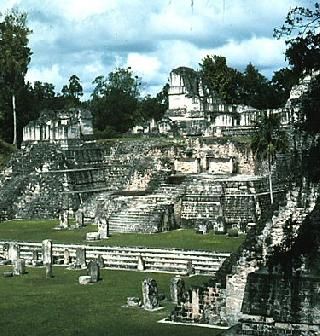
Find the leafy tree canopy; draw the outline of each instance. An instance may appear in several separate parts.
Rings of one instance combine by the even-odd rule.
[[[80,99],[83,95],[83,89],[80,80],[76,75],[72,75],[69,79],[69,84],[63,86],[62,91],[63,97],[66,98],[66,102],[68,107],[73,107],[81,105]]]
[[[12,11],[7,12],[3,20],[0,24],[0,73],[2,80],[2,84],[7,85],[12,90],[22,85],[23,83],[23,79],[28,69],[29,62],[30,62],[32,53],[30,48],[28,46],[29,41],[28,36],[32,31],[27,26],[27,14],[13,9]]]
[[[269,114],[265,111],[255,122],[256,129],[251,139],[251,147],[256,158],[262,160],[266,160],[268,164],[269,186],[270,191],[270,195],[271,205],[273,202],[273,187],[271,169],[275,158],[277,153],[283,151],[287,148],[287,137],[285,131],[281,127],[280,119],[280,115],[276,114]]]
[[[136,113],[138,102],[138,98],[140,94],[140,81],[138,77],[133,74],[130,68],[119,68],[112,72],[107,77],[99,76],[92,82],[95,86],[92,96],[91,108],[94,115],[94,125],[100,132],[110,128],[115,132],[125,133],[129,128],[133,127],[137,118]]]
[[[217,96],[228,103],[235,103],[239,101],[239,95],[241,79],[241,73],[234,69],[227,66],[226,59],[225,57],[215,55],[211,56],[207,55],[200,64],[200,73],[205,89],[209,94],[211,96]]]
[[[319,31],[320,25],[320,7],[319,2],[315,2],[313,8],[301,7],[296,7],[288,12],[288,13],[283,26],[274,30],[274,36],[278,38],[283,36],[287,37],[286,43],[287,45],[286,56],[292,66],[300,73],[304,71],[309,72],[316,69],[320,69],[320,35]]]
[[[27,27],[27,14],[13,9],[13,10],[7,12],[0,24],[0,96],[1,94],[0,103],[4,112],[3,118],[10,122],[6,126],[4,132],[6,133],[10,131],[12,135],[6,135],[12,139],[13,144],[17,144],[17,130],[18,126],[17,122],[16,97],[20,90],[24,85],[24,77],[27,71],[32,52],[28,45],[29,42],[28,37],[32,31]],[[9,113],[12,113],[12,118],[9,117]]]

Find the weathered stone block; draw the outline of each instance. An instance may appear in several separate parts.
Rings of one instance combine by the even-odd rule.
[[[88,241],[92,241],[99,240],[100,238],[100,233],[98,232],[88,232],[86,235],[86,240]]]
[[[43,240],[42,245],[42,256],[43,264],[51,264],[53,263],[52,248],[52,240],[46,239],[48,240]]]
[[[8,249],[8,260],[11,260],[12,262],[18,260],[20,257],[20,247],[18,243],[14,242],[10,243],[9,242]]]
[[[87,273],[91,278],[91,282],[94,283],[98,282],[98,281],[100,277],[100,269],[98,264],[97,261],[95,261],[91,260],[88,264],[87,269]]]
[[[170,284],[170,293],[172,302],[175,303],[179,305],[184,296],[185,288],[185,283],[183,279],[179,276],[175,276],[175,277],[171,279]]]
[[[64,265],[69,265],[70,261],[70,251],[67,249],[65,249],[64,252]]]
[[[76,248],[76,258],[74,266],[76,268],[85,268],[87,267],[86,258],[86,250],[83,248],[78,248],[80,247]]]
[[[141,302],[140,298],[134,297],[128,297],[127,300],[127,306],[130,307],[139,307],[141,306]]]
[[[25,273],[25,260],[19,259],[18,260],[14,260],[12,264],[13,266],[13,274],[16,275],[21,275]]]
[[[79,284],[84,285],[91,283],[91,276],[80,276],[78,280],[79,280]]]
[[[154,279],[148,278],[142,282],[142,289],[143,299],[144,309],[148,310],[152,310],[158,308],[159,306],[158,290],[157,283]]]

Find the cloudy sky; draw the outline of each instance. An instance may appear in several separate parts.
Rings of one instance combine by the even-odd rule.
[[[30,38],[30,44],[33,54],[27,77],[30,82],[38,80],[55,84],[56,91],[60,91],[71,75],[76,74],[81,80],[87,98],[92,91],[92,82],[97,75],[106,75],[117,67],[130,66],[134,72],[142,78],[145,92],[154,94],[159,91],[166,82],[170,71],[174,68],[182,65],[197,68],[203,57],[209,54],[226,56],[229,65],[242,70],[250,62],[257,66],[264,74],[270,77],[273,71],[285,66],[284,54],[284,42],[272,38],[273,28],[281,25],[289,9],[299,5],[309,4],[315,2],[306,0],[121,0],[0,0],[0,10],[3,14],[8,9],[15,7],[28,13],[28,25],[34,31]]]

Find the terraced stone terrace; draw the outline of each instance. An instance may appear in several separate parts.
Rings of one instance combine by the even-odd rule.
[[[224,235],[215,235],[212,233],[205,235],[198,234],[192,229],[178,230],[151,234],[128,233],[114,233],[107,240],[90,242],[91,245],[106,246],[143,246],[153,248],[172,248],[202,250],[220,252],[232,252],[236,251],[244,239],[244,235],[237,237],[228,237]],[[11,240],[35,242],[40,242],[45,239],[52,239],[54,243],[86,244],[85,236],[87,232],[96,231],[96,225],[89,225],[76,230],[64,230],[58,231],[53,229],[58,225],[58,220],[34,220],[32,221],[22,220],[3,221],[0,225],[0,240]]]

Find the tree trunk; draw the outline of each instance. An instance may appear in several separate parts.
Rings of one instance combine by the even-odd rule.
[[[269,183],[270,199],[272,205],[273,203],[273,188],[272,179],[271,164],[271,160],[269,156],[268,157],[268,168],[269,174],[268,174],[269,179]]]
[[[13,118],[13,124],[14,122],[13,129],[14,127],[13,132],[14,132],[13,137],[13,145],[16,145],[17,143],[17,126],[16,109],[16,100],[14,92],[12,95],[12,102]]]

